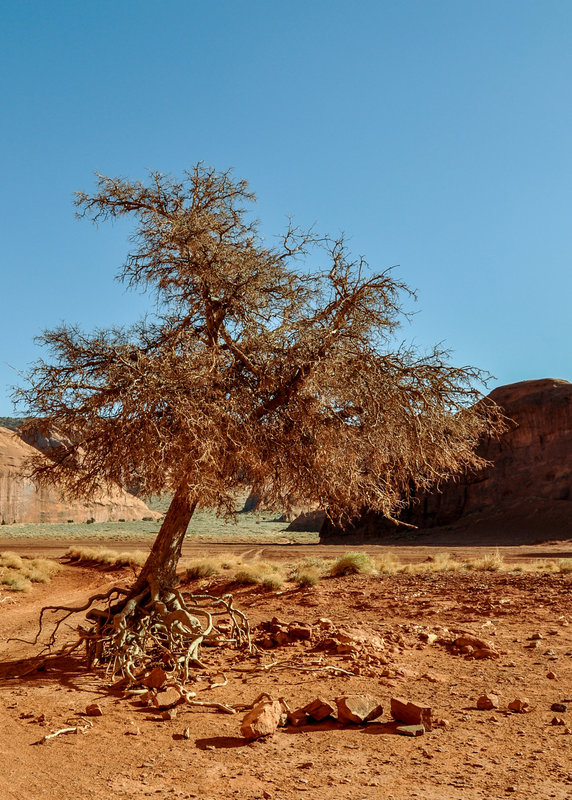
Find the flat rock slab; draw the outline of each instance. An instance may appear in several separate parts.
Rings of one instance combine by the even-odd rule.
[[[170,687],[165,690],[159,691],[153,700],[153,704],[160,710],[165,710],[170,709],[184,701],[181,695],[175,688]]]
[[[425,729],[424,725],[407,725],[403,726],[398,726],[396,729],[397,733],[401,735],[414,737],[424,735],[426,729]]]
[[[383,713],[383,708],[378,699],[371,695],[363,694],[356,694],[339,697],[335,699],[337,707],[337,715],[340,722],[347,723],[361,724],[377,718]]]

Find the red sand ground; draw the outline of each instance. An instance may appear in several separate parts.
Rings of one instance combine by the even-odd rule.
[[[378,696],[385,709],[379,721],[363,726],[342,726],[333,721],[300,728],[284,727],[268,739],[249,743],[240,736],[241,714],[231,716],[179,707],[176,719],[165,721],[107,686],[105,675],[85,673],[79,656],[48,662],[44,670],[32,669],[38,661],[21,661],[36,651],[10,637],[29,639],[35,635],[39,608],[46,603],[81,604],[91,593],[130,579],[130,571],[113,573],[67,565],[50,585],[36,586],[29,595],[0,593],[0,797],[8,800],[73,799],[199,798],[203,800],[273,798],[427,800],[517,797],[564,800],[572,797],[572,725],[572,574],[459,573],[325,579],[314,589],[271,592],[250,588],[236,590],[235,601],[254,625],[274,617],[314,624],[323,616],[378,645],[360,644],[353,655],[323,655],[300,642],[266,652],[263,662],[297,659],[310,666],[316,658],[358,674],[336,677],[326,671],[304,672],[294,669],[265,673],[250,672],[257,662],[225,649],[205,648],[202,655],[209,669],[200,672],[195,687],[199,697],[225,702],[251,702],[262,690],[285,698],[293,708],[317,697],[366,692]],[[416,739],[397,735],[389,713],[390,697],[398,695],[432,706],[434,716],[447,722]],[[497,660],[468,659],[440,643],[424,644],[422,634],[434,633],[446,640],[465,630],[490,640],[501,655]],[[94,701],[104,712],[85,733],[64,735],[38,745],[45,734],[82,722],[80,714]],[[570,556],[570,542],[515,549],[510,558]],[[499,695],[499,710],[478,712],[475,700],[486,691]],[[507,704],[519,696],[529,698],[530,713],[518,714],[507,711]],[[402,558],[424,560],[430,548],[399,549]],[[207,687],[223,670],[229,684],[214,690]],[[282,548],[286,554],[273,550],[274,557],[298,557],[298,548]],[[569,700],[565,713],[551,712],[552,703]],[[0,544],[3,549],[21,550],[14,541]],[[551,725],[554,716],[563,718],[565,725]],[[26,548],[41,549],[38,542],[27,542]],[[69,628],[61,639],[74,638]]]

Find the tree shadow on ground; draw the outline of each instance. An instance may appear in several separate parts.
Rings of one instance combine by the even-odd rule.
[[[392,721],[380,722],[371,722],[361,727],[361,733],[371,735],[400,735],[397,729],[406,724],[400,721],[390,720]]]
[[[214,737],[204,738],[195,740],[195,744],[198,749],[203,750],[230,749],[248,746],[251,742],[243,737],[221,736],[216,736]],[[173,739],[184,739],[185,737],[181,734],[174,734]]]
[[[361,725],[349,723],[343,723],[333,718],[326,719],[318,723],[310,723],[298,726],[286,726],[283,731],[288,734],[311,733],[315,733],[326,732],[334,730],[341,730],[380,735],[390,735],[397,734],[397,727],[403,723],[393,721],[383,722],[368,722]]]
[[[92,693],[97,690],[102,694],[108,694],[110,690],[101,684],[101,677],[94,673],[87,670],[85,660],[81,655],[36,654],[25,658],[21,658],[0,662],[0,693],[2,688],[11,690],[16,686],[33,685],[39,683],[46,685],[58,685],[78,691],[86,691]],[[86,682],[90,685],[84,685],[86,677],[94,679]],[[79,678],[83,679],[80,686]]]

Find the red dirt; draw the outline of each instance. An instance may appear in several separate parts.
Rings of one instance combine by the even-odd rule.
[[[298,656],[308,665],[321,655],[324,663],[361,674],[335,677],[331,673],[288,670],[258,674],[245,673],[257,663],[226,649],[203,648],[209,676],[199,677],[194,688],[202,699],[250,703],[262,690],[285,698],[293,709],[321,696],[329,698],[352,692],[378,696],[385,710],[379,721],[359,726],[330,722],[278,730],[272,737],[249,744],[240,736],[241,713],[231,716],[182,707],[173,720],[163,720],[107,686],[104,675],[85,672],[79,656],[49,662],[40,672],[28,658],[35,650],[8,637],[33,638],[40,607],[47,603],[79,604],[94,592],[131,578],[129,572],[113,573],[68,566],[48,585],[35,587],[29,595],[13,594],[0,605],[0,797],[12,800],[44,798],[138,800],[145,797],[217,799],[291,798],[312,797],[321,800],[376,798],[442,800],[531,796],[564,800],[572,796],[572,711],[572,701],[564,713],[551,712],[551,704],[572,699],[572,578],[571,574],[461,573],[325,579],[314,589],[271,592],[246,587],[235,592],[235,602],[255,625],[273,617],[312,624],[326,616],[337,626],[383,639],[382,646],[358,645],[356,654],[332,655],[314,652],[301,642],[264,652],[263,663]],[[389,713],[391,696],[400,696],[433,708],[433,715],[448,722],[415,739],[397,735]],[[490,640],[501,657],[490,660],[467,659],[441,643],[424,644],[420,635],[435,633],[446,641],[463,631]],[[82,722],[81,712],[96,701],[104,712],[85,733],[63,735],[38,745],[44,735]],[[485,691],[499,695],[499,710],[477,711],[476,701]],[[509,712],[506,705],[518,697],[528,697],[531,711],[521,714]],[[209,681],[223,670],[228,678],[228,685],[208,691]],[[564,555],[570,555],[568,544],[542,547]],[[415,560],[426,557],[427,551],[416,549]],[[566,725],[551,725],[553,717],[561,717]],[[60,639],[74,638],[69,628]],[[289,558],[300,555],[285,547]]]

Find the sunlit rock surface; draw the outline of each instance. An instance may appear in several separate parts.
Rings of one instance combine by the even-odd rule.
[[[84,522],[91,519],[97,522],[120,520],[139,520],[146,516],[156,518],[161,515],[149,510],[142,501],[118,488],[108,492],[103,492],[90,502],[66,501],[54,488],[39,488],[29,480],[19,474],[25,460],[33,455],[37,455],[37,451],[21,440],[17,434],[0,426],[0,520],[8,524],[13,523],[65,522],[69,520],[76,522]]]

